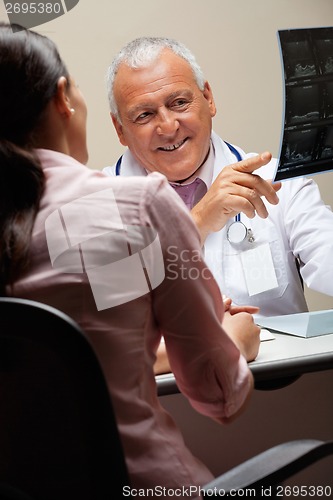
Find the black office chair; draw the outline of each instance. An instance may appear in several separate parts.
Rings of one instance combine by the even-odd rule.
[[[130,485],[111,402],[102,371],[91,346],[79,326],[66,315],[49,306],[22,299],[0,298],[0,500],[107,500],[123,498],[123,486]],[[224,474],[204,487],[209,497],[214,489],[228,491],[256,487],[258,498],[262,487],[274,486],[319,459],[333,453],[333,442],[299,440],[280,445],[261,454]]]
[[[122,486],[129,484],[127,473],[109,394],[100,366],[90,344],[77,324],[64,314],[49,306],[22,299],[0,298],[0,499],[65,500],[106,500],[122,498]]]

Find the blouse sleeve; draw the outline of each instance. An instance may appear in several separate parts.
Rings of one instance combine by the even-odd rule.
[[[201,413],[220,420],[227,419],[239,410],[248,394],[252,378],[245,359],[221,326],[223,315],[223,303],[218,286],[203,259],[199,234],[189,213],[182,201],[160,174],[151,174],[141,205],[140,215],[142,224],[152,226],[156,229],[163,255],[165,277],[161,284],[153,291],[153,308],[156,321],[164,337],[171,367],[180,390],[187,397],[194,408]]]

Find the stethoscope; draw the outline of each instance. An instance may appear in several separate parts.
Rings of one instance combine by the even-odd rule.
[[[246,240],[252,243],[254,239],[252,231],[246,227],[244,223],[240,219],[240,214],[237,214],[233,223],[228,227],[227,232],[227,238],[230,243],[237,246],[242,244]],[[228,142],[224,141],[228,148],[233,153],[237,160],[237,162],[242,161],[241,155],[237,149]],[[120,156],[116,164],[115,168],[115,172],[116,176],[120,175],[123,156]]]
[[[242,161],[242,158],[239,152],[235,147],[228,143],[229,142],[224,141],[226,145],[227,145],[229,149],[235,156],[237,160],[238,161]],[[121,172],[121,168],[123,156],[122,154],[117,161],[116,164],[115,168],[115,172],[116,176],[119,176]]]
[[[232,245],[237,247],[242,245],[243,243],[247,241],[250,243],[254,243],[254,238],[253,233],[251,229],[246,227],[244,223],[241,220],[241,216],[239,212],[235,217],[235,220],[229,226],[227,230],[227,239]],[[230,151],[234,154],[238,162],[243,160],[238,150],[233,146],[225,141],[225,143],[228,147]]]
[[[122,154],[117,161],[115,169],[115,173],[117,177],[118,176],[120,175],[121,167],[123,156]]]

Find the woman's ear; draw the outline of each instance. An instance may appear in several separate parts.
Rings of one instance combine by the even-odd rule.
[[[68,94],[68,81],[66,77],[63,76],[59,78],[57,84],[57,88],[55,96],[55,104],[57,109],[62,116],[69,118],[75,112],[71,106],[70,101]]]

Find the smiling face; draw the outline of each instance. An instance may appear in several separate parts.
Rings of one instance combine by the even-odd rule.
[[[149,171],[157,171],[165,175],[170,182],[189,178],[202,164],[208,155],[213,117],[216,111],[214,99],[209,85],[207,81],[203,91],[199,89],[191,68],[184,59],[176,55],[170,49],[163,49],[157,59],[145,68],[133,69],[123,63],[119,68],[114,85],[114,93],[121,121],[120,124],[113,115],[112,119],[121,143],[129,148],[139,164]]]

